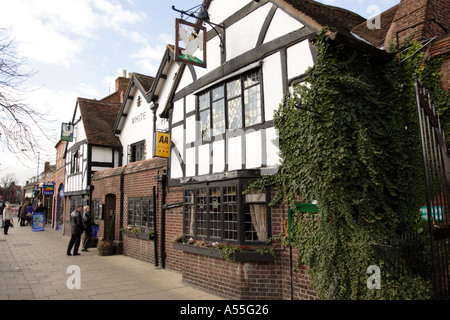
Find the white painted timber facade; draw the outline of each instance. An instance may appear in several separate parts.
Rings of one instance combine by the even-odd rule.
[[[207,47],[207,68],[195,67],[185,67],[174,97],[173,108],[170,121],[173,145],[170,164],[170,178],[185,182],[196,180],[201,176],[205,179],[215,179],[218,174],[226,174],[240,170],[259,169],[269,172],[277,167],[278,160],[277,133],[273,126],[273,116],[292,82],[302,77],[307,69],[314,64],[313,53],[308,39],[313,33],[301,23],[269,1],[212,1],[208,9],[211,22],[225,25],[225,28],[216,27],[224,39],[224,47],[222,51],[220,37],[209,27]],[[203,116],[202,109],[209,109]],[[232,93],[233,85],[237,91]],[[210,130],[206,134],[201,130]],[[203,98],[210,101],[202,102]]]
[[[264,243],[271,235],[271,213],[268,205],[271,190],[255,190],[244,196],[243,192],[252,180],[263,175],[275,173],[279,162],[278,136],[273,124],[274,114],[285,96],[289,94],[292,83],[302,80],[308,68],[314,65],[314,50],[309,43],[316,33],[289,14],[275,1],[205,0],[211,22],[217,25],[214,30],[208,23],[207,42],[207,68],[181,64],[170,96],[162,115],[169,119],[172,144],[168,170],[169,186],[183,186],[183,234],[203,239],[243,244]]]

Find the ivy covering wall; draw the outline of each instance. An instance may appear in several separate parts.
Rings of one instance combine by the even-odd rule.
[[[367,268],[374,263],[375,255],[373,243],[381,243],[404,233],[423,230],[419,209],[425,202],[422,162],[413,83],[414,73],[418,72],[423,82],[438,93],[438,104],[444,106],[449,101],[447,93],[439,91],[439,62],[431,61],[422,53],[416,54],[400,67],[396,55],[389,61],[375,58],[347,47],[330,43],[322,33],[315,40],[318,56],[316,65],[309,70],[306,81],[296,86],[294,94],[281,105],[273,121],[279,133],[281,166],[275,176],[264,176],[250,187],[273,186],[277,191],[272,203],[286,201],[292,209],[299,198],[304,202],[318,201],[319,214],[297,214],[292,228],[293,240],[289,243],[299,251],[300,263],[307,265],[315,288],[321,299],[426,299],[432,295],[431,282],[418,276],[405,276],[400,279],[384,274],[380,290],[370,290],[367,286]],[[418,48],[414,45],[401,54],[406,57]],[[442,114],[446,118],[446,111],[443,107]]]

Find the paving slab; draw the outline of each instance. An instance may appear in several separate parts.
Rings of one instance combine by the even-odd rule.
[[[4,235],[1,229],[0,234],[0,300],[224,300],[220,297],[192,287],[182,282],[182,277],[179,273],[155,267],[153,264],[123,255],[106,256],[99,256],[96,248],[89,249],[89,252],[80,252],[80,256],[66,256],[66,250],[69,238],[52,229],[48,228],[41,232],[33,232],[30,226],[19,227],[17,222],[15,227],[10,229],[8,235]]]

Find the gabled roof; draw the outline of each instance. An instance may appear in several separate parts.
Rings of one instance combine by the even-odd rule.
[[[87,139],[88,144],[102,146],[113,147],[117,148],[121,147],[120,140],[115,136],[113,131],[114,125],[120,110],[121,104],[117,103],[110,103],[106,102],[81,98],[78,98],[77,102],[83,123]]]
[[[366,23],[366,19],[355,13],[345,9],[329,5],[322,4],[312,0],[269,0],[293,17],[297,19],[310,29],[316,33],[320,32],[323,28],[328,28],[327,35],[330,39],[344,44],[353,48],[381,58],[388,58],[385,52],[377,48],[361,37],[354,34],[353,30],[355,27]]]
[[[397,5],[381,13],[380,18],[380,29],[373,28],[373,29],[368,28],[366,21],[356,26],[352,29],[352,32],[367,41],[373,45],[378,48],[383,48],[390,29],[392,23],[396,15],[399,5]]]
[[[152,87],[153,84],[155,79],[154,77],[149,76],[137,73],[132,73],[132,78],[133,76],[136,81],[136,82],[140,87],[142,93],[145,94],[149,92]]]
[[[123,118],[127,111],[127,106],[130,98],[131,98],[135,91],[135,86],[139,90],[149,104],[151,102],[149,92],[153,86],[156,78],[138,73],[130,73],[131,78],[128,85],[127,90],[122,103],[118,114],[114,122],[113,128],[113,132],[116,133],[119,128],[121,122],[122,116]]]
[[[327,5],[311,0],[273,0],[273,2],[292,15],[293,15],[301,20],[310,28],[317,32],[318,32],[325,27],[329,27],[333,31],[349,35],[353,27],[367,20],[355,13],[338,7]]]

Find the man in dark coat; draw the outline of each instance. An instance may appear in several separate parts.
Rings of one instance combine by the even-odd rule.
[[[83,230],[82,214],[83,206],[81,205],[77,205],[76,209],[72,212],[70,216],[71,232],[71,237],[68,246],[67,250],[67,254],[68,256],[72,255],[71,251],[73,247],[73,254],[74,256],[79,255],[78,250],[80,245],[81,237]]]

